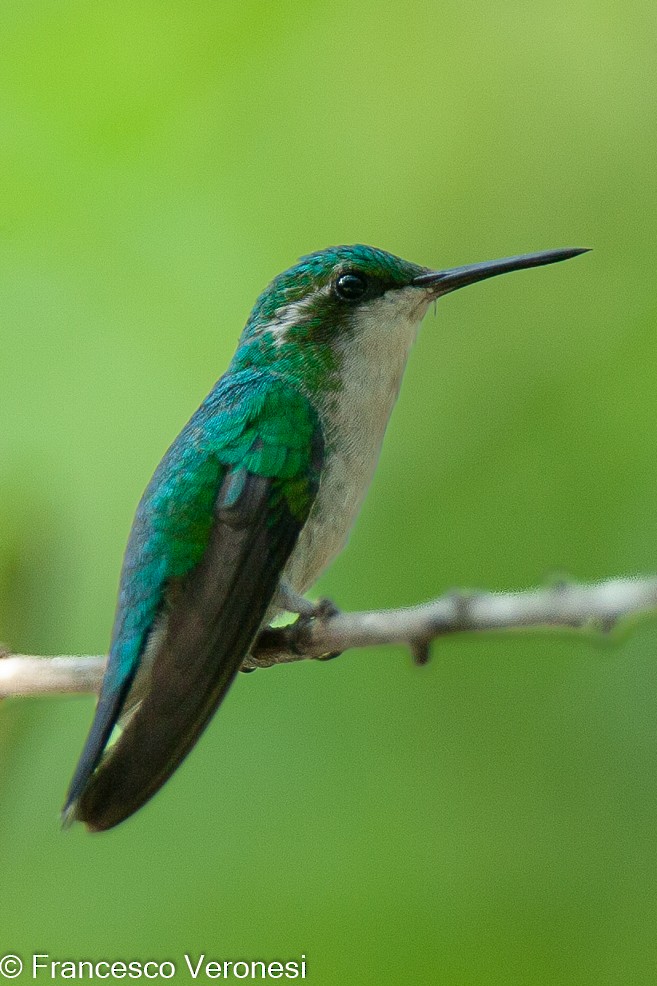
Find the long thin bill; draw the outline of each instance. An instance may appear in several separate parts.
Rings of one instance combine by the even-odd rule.
[[[414,278],[413,285],[429,287],[437,297],[485,279],[518,270],[555,263],[589,252],[587,248],[568,248],[522,255],[438,271],[431,271]]]

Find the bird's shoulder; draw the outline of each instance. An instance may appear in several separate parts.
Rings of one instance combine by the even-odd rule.
[[[317,446],[321,441],[321,426],[314,406],[296,383],[270,372],[260,371],[243,371],[223,376],[183,429],[164,456],[143,496],[138,512],[168,528],[193,522],[194,516],[212,512],[213,498],[228,470],[242,470],[284,483],[302,476],[317,466]]]

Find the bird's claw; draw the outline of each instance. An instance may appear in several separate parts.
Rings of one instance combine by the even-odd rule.
[[[325,619],[339,615],[340,610],[329,598],[322,598],[315,604],[312,618],[321,619]]]
[[[323,662],[332,660],[340,656],[344,652],[340,651],[336,651],[325,655],[323,655],[315,659]]]
[[[340,611],[338,607],[328,598],[322,598],[313,605],[312,612],[300,616],[298,621],[302,626],[307,625],[314,620],[325,620],[338,615]],[[320,661],[329,661],[341,655],[342,651],[337,651],[315,658]]]

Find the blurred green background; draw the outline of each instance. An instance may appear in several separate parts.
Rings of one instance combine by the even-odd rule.
[[[566,264],[492,281],[447,298],[427,317],[390,429],[377,476],[348,549],[316,588],[346,608],[390,606],[427,599],[452,587],[522,588],[565,573],[583,580],[657,570],[656,286],[657,206],[655,115],[657,12],[654,2],[387,3],[142,0],[6,0],[0,7],[0,423],[0,639],[27,653],[100,653],[107,647],[122,553],[137,499],[163,451],[226,365],[253,300],[270,278],[305,252],[339,242],[369,242],[426,265],[446,266],[564,245],[593,246],[594,253]],[[318,984],[654,984],[657,977],[657,654],[655,626],[648,621],[613,646],[553,635],[445,639],[428,668],[414,668],[401,648],[353,653],[329,664],[296,665],[241,677],[199,746],[159,796],[125,825],[103,837],[59,830],[58,810],[92,716],[92,697],[6,701],[0,710],[0,950],[65,958],[181,959],[185,951],[217,958],[307,958],[309,981]]]

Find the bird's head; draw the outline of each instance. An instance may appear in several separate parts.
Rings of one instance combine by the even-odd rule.
[[[565,249],[524,255],[443,270],[434,270],[414,264],[377,248],[361,245],[331,247],[301,258],[297,264],[275,277],[258,299],[247,323],[241,340],[249,349],[258,349],[269,364],[272,359],[294,360],[294,351],[305,351],[304,365],[308,363],[310,353],[347,351],[351,340],[357,344],[365,336],[380,349],[394,347],[396,338],[405,346],[409,335],[416,329],[431,303],[445,294],[487,278],[512,271],[568,259],[586,251],[581,249]]]

